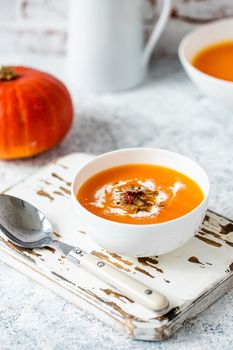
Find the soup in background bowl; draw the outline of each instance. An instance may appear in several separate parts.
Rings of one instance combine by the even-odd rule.
[[[134,148],[110,152],[97,157],[84,166],[77,174],[72,185],[72,198],[79,218],[89,235],[101,246],[111,251],[130,256],[149,256],[163,254],[177,248],[189,240],[194,235],[203,219],[207,205],[209,186],[208,177],[202,168],[195,162],[179,154],[164,150],[149,148]]]
[[[233,82],[233,41],[221,41],[206,47],[199,51],[195,54],[192,60],[192,65],[199,70],[207,74],[216,78],[224,80]]]

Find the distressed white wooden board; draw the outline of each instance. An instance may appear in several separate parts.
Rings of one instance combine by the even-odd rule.
[[[219,297],[233,285],[233,222],[209,211],[198,235],[182,247],[170,253],[157,258],[139,259],[118,256],[104,250],[91,241],[79,223],[78,219],[69,197],[70,183],[77,171],[84,163],[93,157],[89,155],[76,153],[60,159],[42,169],[31,177],[9,189],[6,193],[14,195],[29,201],[43,211],[50,220],[57,235],[64,241],[73,245],[78,245],[88,251],[100,256],[130,275],[165,294],[171,303],[167,314],[162,317],[125,297],[116,290],[87,272],[71,263],[59,252],[45,249],[32,251],[18,248],[9,243],[4,235],[0,234],[0,256],[3,260],[80,307],[94,314],[114,327],[126,330],[133,338],[154,340],[167,338],[189,318],[193,317]]]

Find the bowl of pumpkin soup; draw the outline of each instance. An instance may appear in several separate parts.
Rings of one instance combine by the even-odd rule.
[[[207,95],[216,101],[218,101],[224,105],[233,107],[233,25],[233,18],[219,20],[202,26],[185,36],[181,42],[179,48],[179,58],[185,70],[193,82]]]
[[[164,150],[152,148],[134,148],[115,151],[103,154],[97,157],[84,166],[77,174],[72,185],[72,199],[80,220],[87,232],[94,241],[104,248],[116,253],[131,256],[148,256],[164,254],[179,247],[193,237],[203,219],[207,205],[209,186],[208,178],[204,170],[195,162],[179,154]]]

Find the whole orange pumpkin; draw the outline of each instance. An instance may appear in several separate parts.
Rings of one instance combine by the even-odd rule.
[[[71,125],[73,116],[73,110],[71,98],[69,93],[65,86],[57,79],[53,76],[35,69],[19,66],[15,67],[0,67],[0,159],[13,159],[33,156],[42,152],[56,145],[61,141],[68,131]]]

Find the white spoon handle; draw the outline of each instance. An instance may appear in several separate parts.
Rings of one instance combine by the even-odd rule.
[[[118,289],[131,299],[154,311],[161,313],[162,311],[166,311],[169,305],[167,298],[163,295],[117,269],[104,261],[92,255],[87,253],[80,248],[76,248],[67,255],[68,259],[78,264],[93,274],[114,287]]]

